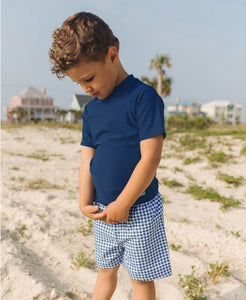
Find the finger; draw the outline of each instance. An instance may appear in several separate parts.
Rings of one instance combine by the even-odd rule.
[[[95,213],[99,210],[99,206],[89,205],[85,207],[84,210],[85,212],[89,214],[94,213]]]
[[[91,206],[91,212],[98,212],[99,210],[99,206],[96,205],[94,206],[95,205]]]
[[[94,218],[97,220],[107,219],[106,218],[106,212],[104,209],[104,211],[97,213],[94,214]]]
[[[112,220],[108,223],[113,224],[118,224],[120,222],[116,221],[112,221]]]

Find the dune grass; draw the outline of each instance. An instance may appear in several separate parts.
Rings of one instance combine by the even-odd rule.
[[[232,196],[228,197],[221,196],[217,191],[210,187],[205,189],[197,185],[191,185],[185,192],[191,194],[194,198],[198,200],[207,199],[211,201],[212,202],[217,202],[221,203],[221,209],[223,210],[227,209],[231,207],[236,207],[240,206],[241,202],[240,201],[235,199]]]
[[[46,179],[41,178],[39,179],[30,180],[26,185],[28,189],[38,190],[45,189],[62,189],[64,188],[56,184],[53,184],[47,181]]]
[[[218,172],[217,176],[217,180],[218,179],[225,182],[229,184],[231,184],[235,187],[237,187],[241,185],[242,185],[243,179],[245,179],[241,176],[237,177],[235,177],[231,175],[225,174],[227,173]]]
[[[173,187],[182,187],[183,185],[183,184],[174,179],[170,180],[169,180],[166,178],[162,178],[161,181],[162,183],[170,188]]]
[[[209,271],[207,272],[207,276],[215,285],[219,280],[220,278],[224,276],[228,277],[230,276],[229,272],[229,268],[228,264],[224,263],[219,264],[219,263],[214,264],[210,263],[209,267],[210,267]]]
[[[82,125],[82,123],[73,123],[61,122],[57,123],[50,121],[39,121],[41,122],[33,123],[25,123],[7,124],[3,122],[1,122],[1,128],[4,129],[14,129],[26,127],[40,128],[44,127],[49,128],[65,128],[73,130],[77,130],[81,131]]]

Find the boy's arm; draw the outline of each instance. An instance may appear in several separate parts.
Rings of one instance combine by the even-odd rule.
[[[94,219],[103,219],[105,214],[106,213],[99,213],[99,207],[93,205],[94,197],[94,187],[90,171],[90,163],[95,153],[95,149],[90,147],[84,146],[82,146],[81,151],[81,159],[79,171],[79,206],[80,210],[83,214],[89,218]]]
[[[114,222],[125,222],[128,218],[129,210],[131,207],[139,197],[146,189],[152,181],[154,177],[161,158],[162,153],[163,141],[163,134],[162,134],[140,141],[141,156],[140,160],[136,166],[128,182],[123,190],[116,200],[107,206],[106,210],[107,216],[107,222],[111,223]]]

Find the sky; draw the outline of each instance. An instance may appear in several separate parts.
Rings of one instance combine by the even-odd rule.
[[[84,94],[80,87],[68,78],[60,80],[51,72],[48,54],[49,48],[52,42],[52,31],[61,26],[64,20],[75,13],[82,11],[88,11],[98,15],[107,23],[120,41],[120,59],[127,72],[139,78],[144,75],[153,78],[156,74],[155,70],[149,70],[150,61],[157,55],[169,55],[173,67],[166,69],[166,73],[173,81],[171,94],[165,99],[167,104],[175,104],[177,99],[194,101],[200,104],[215,100],[229,100],[244,106],[244,123],[246,120],[246,0],[241,0],[151,0],[48,0],[1,0],[1,117],[3,117],[3,106],[10,105],[10,98],[28,87],[33,86],[39,89],[46,88],[48,96],[53,97],[56,107],[68,109],[73,94]]]

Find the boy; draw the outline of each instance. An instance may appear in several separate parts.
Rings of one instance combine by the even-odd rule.
[[[113,295],[117,281],[117,272],[119,267],[122,263],[129,274],[132,283],[134,300],[155,300],[155,289],[154,280],[171,275],[169,256],[164,226],[162,201],[158,189],[158,183],[155,173],[161,158],[163,139],[166,135],[164,127],[164,108],[163,101],[152,87],[143,83],[126,72],[122,66],[119,57],[119,42],[105,22],[98,17],[91,13],[81,12],[67,19],[60,28],[56,29],[53,34],[53,42],[49,53],[52,64],[52,71],[59,78],[67,76],[79,84],[85,92],[93,96],[93,100],[85,106],[83,114],[83,122],[81,160],[79,175],[80,193],[80,210],[87,217],[93,219],[95,242],[96,261],[99,269],[92,300],[108,300]]]

